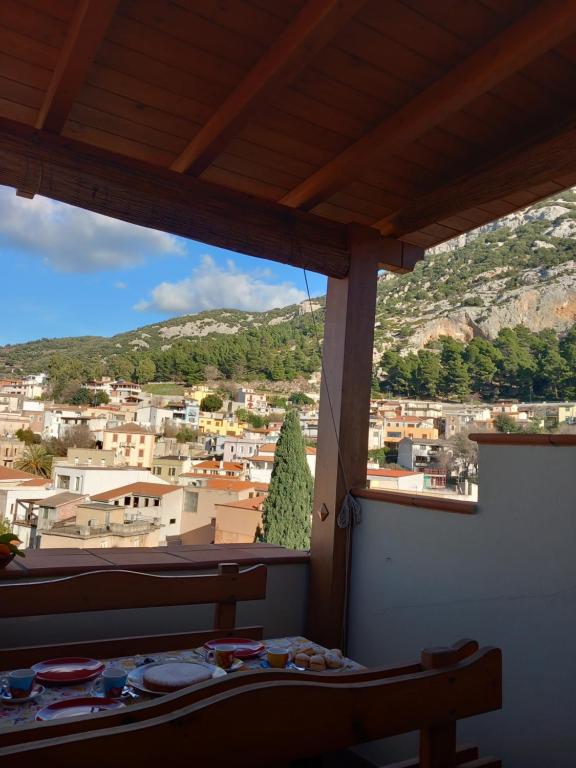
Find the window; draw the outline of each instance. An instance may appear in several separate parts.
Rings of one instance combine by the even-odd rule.
[[[190,513],[197,513],[198,509],[198,493],[194,492],[186,491],[184,495],[184,511]]]
[[[161,466],[156,465],[156,466],[153,467],[153,474],[158,476],[161,475],[162,470]]]
[[[140,449],[138,453],[138,455],[141,459],[144,455],[144,450],[142,449]]]
[[[174,467],[169,467],[168,470],[168,476],[173,477],[176,475],[176,468]]]
[[[75,483],[74,487],[77,492],[81,490],[82,482],[82,478],[79,476],[78,475],[75,479]]]
[[[117,443],[118,441],[118,433],[113,433],[112,439],[113,443]]]
[[[141,435],[139,440],[140,444],[144,444],[145,440],[145,436],[143,435]]]
[[[124,504],[125,506],[129,506],[130,504],[131,498],[130,496],[126,496],[124,499]]]
[[[57,487],[62,489],[69,490],[70,488],[70,476],[66,475],[58,475],[57,478]]]
[[[158,499],[154,499],[154,506],[157,507],[160,505],[160,500]]]
[[[169,524],[174,524],[176,523],[176,519],[175,518],[171,518],[169,522]]]
[[[132,435],[128,434],[127,433],[126,439],[126,443],[129,444],[132,442]]]

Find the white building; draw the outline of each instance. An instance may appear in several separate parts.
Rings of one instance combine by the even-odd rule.
[[[69,464],[57,464],[53,469],[53,486],[59,490],[67,490],[77,493],[83,493],[91,496],[133,483],[140,482],[149,482],[168,485],[165,481],[156,478],[150,470],[142,468],[126,467],[77,466],[69,462]]]
[[[249,461],[248,470],[248,474],[250,481],[270,484],[274,460],[276,444],[267,443],[261,447],[259,453],[252,457]],[[306,447],[306,454],[307,462],[313,478],[315,476],[316,458],[316,448]]]

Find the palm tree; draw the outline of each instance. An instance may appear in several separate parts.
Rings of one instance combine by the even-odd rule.
[[[30,444],[22,457],[15,462],[16,468],[27,472],[47,478],[51,476],[52,465],[53,457],[43,445]]]

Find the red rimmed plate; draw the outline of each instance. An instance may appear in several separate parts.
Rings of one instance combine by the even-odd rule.
[[[54,684],[73,684],[85,682],[95,679],[104,669],[105,665],[100,661],[93,659],[81,657],[65,657],[61,658],[50,659],[31,666],[36,671],[37,680],[43,683]]]
[[[225,638],[209,641],[203,645],[205,650],[214,650],[215,646],[226,646],[235,651],[235,656],[240,659],[245,659],[252,658],[259,655],[265,648],[264,644],[259,641],[246,638],[234,637],[230,638]]]
[[[114,710],[126,706],[123,702],[117,700],[98,697],[74,697],[67,699],[52,703],[37,712],[35,719],[39,721],[45,721],[68,717],[86,717],[92,714],[103,711]]]

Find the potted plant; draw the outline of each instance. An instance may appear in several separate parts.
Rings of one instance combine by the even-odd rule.
[[[22,550],[18,549],[18,545],[22,542],[12,533],[7,533],[0,534],[0,569],[6,567],[16,555],[23,557],[25,557],[25,553]]]

